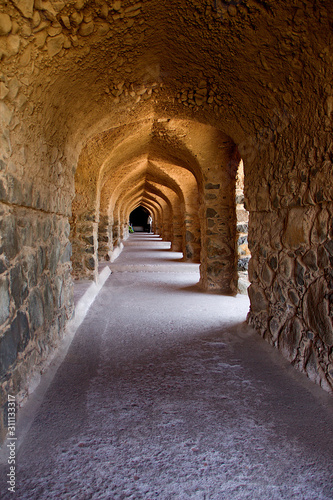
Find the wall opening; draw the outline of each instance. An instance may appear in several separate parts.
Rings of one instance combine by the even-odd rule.
[[[148,231],[148,222],[147,222],[149,215],[150,215],[148,210],[140,205],[140,206],[131,212],[129,221],[133,228],[134,232],[144,232]]]
[[[247,289],[250,284],[248,277],[248,266],[251,256],[248,244],[248,232],[249,212],[246,210],[244,200],[244,168],[243,161],[241,160],[237,169],[235,201],[236,205],[237,231],[237,241],[238,263],[237,267],[238,273],[238,291],[243,294],[247,294]]]

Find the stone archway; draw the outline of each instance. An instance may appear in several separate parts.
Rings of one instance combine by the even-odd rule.
[[[64,332],[65,324],[73,313],[69,219],[80,251],[73,246],[73,262],[79,254],[77,274],[87,269],[94,274],[98,260],[98,235],[104,231],[105,244],[116,245],[130,209],[141,203],[153,210],[164,238],[174,239],[191,260],[201,252],[201,283],[206,289],[235,294],[237,283],[237,262],[234,188],[238,151],[244,161],[246,206],[249,211],[249,245],[252,257],[249,265],[251,310],[248,321],[271,343],[326,390],[332,390],[331,279],[332,237],[332,111],[333,107],[331,41],[332,4],[305,0],[301,9],[286,3],[251,1],[228,5],[221,2],[184,2],[150,0],[133,4],[130,0],[97,2],[15,1],[0,6],[0,50],[1,56],[0,103],[1,291],[0,317],[3,391],[24,394],[30,374],[37,371]],[[131,189],[132,201],[116,190],[124,178]],[[192,202],[196,188],[200,207],[196,215]],[[167,224],[167,213],[177,214],[174,225]],[[138,188],[133,184],[136,172],[141,180]],[[192,192],[187,189],[189,178],[194,179]]]

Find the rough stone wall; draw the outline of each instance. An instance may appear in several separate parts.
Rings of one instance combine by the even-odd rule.
[[[333,330],[332,315],[333,294],[332,290],[333,238],[332,222],[333,217],[331,170],[333,151],[329,130],[331,114],[325,115],[319,107],[318,115],[312,115],[313,133],[305,136],[299,122],[291,121],[278,139],[269,141],[258,153],[261,157],[259,164],[265,163],[265,170],[255,180],[250,171],[246,193],[250,210],[249,243],[252,257],[249,266],[249,278],[252,283],[249,289],[251,305],[248,321],[296,367],[329,392],[333,387]]]
[[[24,396],[29,378],[40,370],[43,362],[58,342],[63,333],[64,326],[73,313],[71,269],[70,261],[71,247],[68,240],[69,232],[69,225],[66,217],[20,206],[11,205],[0,203],[0,228],[1,232],[0,261],[0,399],[1,403],[0,416],[0,436],[4,438],[5,428],[5,403],[8,393],[15,394],[21,391],[20,398]]]
[[[164,187],[166,169],[179,187],[186,184],[179,171],[189,171],[195,178],[199,194],[200,236],[202,280],[206,288],[235,294],[237,258],[234,177],[228,174],[228,161],[221,161],[221,150],[235,143],[244,159],[247,206],[250,212],[251,281],[249,321],[298,367],[327,389],[331,383],[332,359],[330,311],[331,286],[332,116],[333,105],[332,74],[332,3],[325,0],[294,2],[240,0],[236,2],[188,0],[104,1],[11,0],[0,4],[0,198],[4,210],[3,221],[16,228],[24,227],[21,217],[53,228],[46,242],[35,232],[31,246],[20,228],[6,235],[10,238],[1,258],[2,322],[0,340],[11,339],[11,352],[20,351],[14,361],[3,343],[1,363],[10,363],[0,398],[12,387],[24,390],[23,378],[42,361],[47,349],[40,349],[51,330],[64,309],[69,317],[72,307],[68,238],[66,225],[74,195],[74,171],[78,172],[73,210],[73,265],[77,274],[93,276],[97,268],[98,214],[99,190],[109,190],[146,161],[159,167],[142,174],[142,182],[131,192],[133,207],[141,202],[160,209],[158,222],[165,240],[182,234],[182,247],[187,254],[190,236],[185,231],[190,197],[184,187],[183,192],[187,204],[175,232],[172,207],[151,188],[153,176]],[[115,219],[108,231],[115,246],[125,234],[123,218],[109,212],[107,202],[101,210]],[[32,276],[36,265],[25,262],[25,254],[38,256],[42,247],[49,257],[36,285]],[[41,321],[42,311],[44,323],[22,351],[25,341],[18,341],[17,330]],[[56,289],[67,290],[59,306]],[[82,151],[87,168],[82,170],[78,161]],[[59,255],[67,256],[55,268],[52,263]],[[37,302],[34,316],[29,300]],[[120,166],[115,176],[115,164]]]
[[[105,261],[109,260],[109,250],[110,252],[109,242],[108,229],[109,225],[108,216],[104,215],[100,215],[98,229],[98,261]]]
[[[88,211],[86,213],[71,217],[70,222],[71,231],[70,232],[70,239],[72,246],[72,256],[73,278],[83,278],[94,279],[96,276],[98,265],[97,253],[98,243],[98,223],[95,222],[95,214]]]

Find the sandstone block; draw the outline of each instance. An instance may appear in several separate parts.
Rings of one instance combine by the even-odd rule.
[[[2,82],[0,82],[0,98],[1,100],[5,98],[8,95],[9,91],[8,87]]]
[[[24,17],[28,18],[32,18],[33,14],[34,0],[12,0],[15,5],[19,11],[23,14]]]
[[[9,34],[12,28],[12,23],[11,19],[9,15],[4,13],[0,13],[0,36],[3,36]]]
[[[61,15],[61,20],[63,24],[67,29],[71,29],[70,21],[68,16],[64,15],[62,17]]]
[[[94,29],[94,24],[92,21],[88,23],[85,22],[80,25],[79,34],[82,36],[88,36],[93,33]]]
[[[121,0],[115,0],[113,3],[112,8],[117,11],[119,11],[121,8]]]
[[[36,32],[35,39],[35,43],[38,48],[42,48],[44,47],[47,36],[47,32],[45,31],[41,31],[37,33]]]
[[[0,129],[4,130],[5,129],[8,127],[12,118],[12,114],[13,114],[9,107],[3,102],[0,102]]]
[[[84,1],[86,0],[77,0],[74,5],[74,8],[78,10],[82,10],[84,7],[86,2]]]
[[[41,17],[39,11],[36,10],[33,15],[32,21],[32,25],[34,29],[35,28],[38,27],[41,21]]]
[[[44,11],[44,15],[51,21],[56,20],[56,14],[57,14],[52,4],[49,0],[35,0],[34,7],[35,5],[35,9],[39,10]]]
[[[7,45],[8,55],[11,56],[18,54],[18,53],[20,49],[20,42],[21,44],[20,37],[17,35],[9,35],[7,39]]]
[[[72,22],[75,26],[79,26],[82,23],[83,19],[83,14],[84,13],[75,11],[75,12],[72,13],[70,18]]]
[[[64,36],[65,35],[61,34],[60,35],[53,37],[47,39],[47,48],[49,57],[53,57],[58,53],[60,52],[63,47],[64,43]]]
[[[21,67],[26,67],[29,63],[31,59],[31,45],[29,44],[25,49],[20,59],[19,63]]]
[[[61,26],[50,26],[47,30],[48,35],[52,37],[54,37],[58,35],[62,32],[62,30]]]
[[[303,245],[309,245],[309,241],[311,228],[311,221],[306,215],[306,211],[300,207],[289,209],[286,231],[283,237],[283,244],[289,249],[296,249]]]

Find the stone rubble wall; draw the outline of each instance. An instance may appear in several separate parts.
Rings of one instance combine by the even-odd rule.
[[[95,279],[98,268],[97,250],[98,246],[98,223],[95,222],[95,215],[89,212],[70,219],[70,224],[71,230],[70,235],[70,239],[72,246],[72,256],[73,276],[75,279],[82,278]]]
[[[69,225],[66,217],[24,207],[0,203],[1,256],[0,261],[0,434],[2,439],[5,434],[5,403],[8,393],[17,394],[19,400],[25,397],[29,380],[43,368],[43,363],[54,347],[56,347],[63,333],[66,322],[73,314],[73,295],[71,273],[71,246],[68,240],[69,232]]]
[[[265,165],[265,169],[259,170],[254,178],[250,168],[245,173],[245,193],[250,212],[249,229],[249,245],[252,257],[249,264],[249,278],[251,282],[249,293],[251,304],[248,319],[249,324],[256,328],[266,340],[279,349],[292,364],[328,392],[333,390],[333,276],[332,272],[333,256],[333,212],[331,175],[333,152],[331,137],[331,114],[325,114],[325,108],[317,106],[317,113],[312,114],[313,133],[305,136],[301,127],[302,117],[298,115],[297,122],[292,119],[279,137],[268,142],[256,153],[261,157],[256,166]]]

